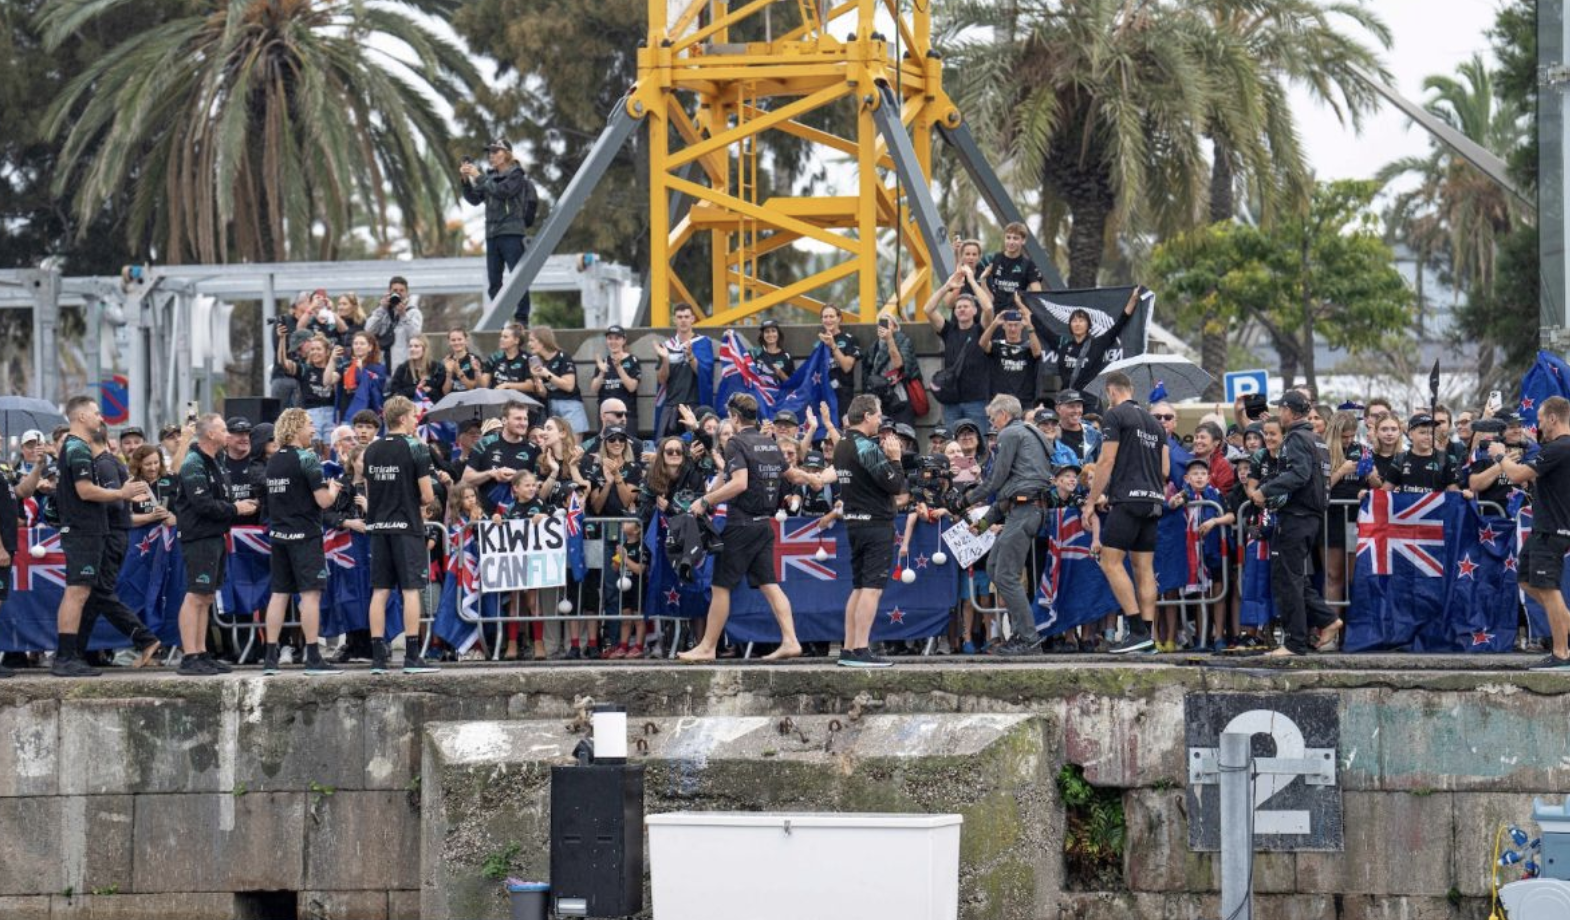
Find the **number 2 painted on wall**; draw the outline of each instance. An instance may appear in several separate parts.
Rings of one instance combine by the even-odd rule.
[[[1310,812],[1306,810],[1264,810],[1263,806],[1272,798],[1285,789],[1298,777],[1284,774],[1259,774],[1254,779],[1253,797],[1255,802],[1254,835],[1308,835],[1311,827]],[[1306,746],[1302,731],[1290,718],[1280,712],[1260,709],[1241,713],[1228,723],[1222,733],[1246,733],[1252,736],[1262,734],[1270,736],[1276,745],[1275,757],[1297,759],[1306,757]]]

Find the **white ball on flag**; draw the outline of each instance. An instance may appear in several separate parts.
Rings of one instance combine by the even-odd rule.
[[[776,520],[782,522],[786,520],[788,516],[786,510],[781,509],[776,512],[775,517]]]
[[[633,584],[631,579],[623,575],[617,582],[618,590],[625,592],[631,590]]]
[[[29,550],[29,554],[34,558],[43,558],[46,554],[46,549],[40,544],[33,544]]]
[[[559,614],[566,615],[572,613],[573,609],[574,609],[573,604],[570,600],[564,598],[559,603],[557,607]]]
[[[828,554],[824,547],[820,546],[817,550],[814,556],[815,559],[820,562],[827,560]]]
[[[916,579],[916,572],[912,569],[904,569],[899,577],[904,584],[912,584]]]
[[[947,554],[941,551],[936,551],[931,558],[931,560],[935,565],[941,566],[947,563]]]

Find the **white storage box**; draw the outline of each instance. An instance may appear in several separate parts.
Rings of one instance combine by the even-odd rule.
[[[909,814],[680,812],[647,816],[654,920],[956,920],[958,909],[958,880],[961,816]]]

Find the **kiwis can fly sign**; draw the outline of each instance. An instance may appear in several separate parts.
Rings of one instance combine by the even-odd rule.
[[[567,566],[566,553],[567,540],[565,512],[559,510],[552,515],[479,523],[477,527],[480,590],[484,593],[505,592],[564,586]]]

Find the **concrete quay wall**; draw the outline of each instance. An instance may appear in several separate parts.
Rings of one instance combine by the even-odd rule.
[[[1238,693],[1332,697],[1340,720],[1337,772],[1346,842],[1339,852],[1266,853],[1256,862],[1257,917],[1485,918],[1492,836],[1498,822],[1529,819],[1532,798],[1570,792],[1570,681],[1554,674],[1412,670],[1411,658],[1384,669],[1254,671],[1147,664],[913,665],[878,673],[852,673],[812,664],[702,668],[657,665],[455,669],[421,679],[351,674],[329,680],[241,675],[199,682],[121,675],[84,683],[27,678],[0,683],[0,918],[225,918],[259,916],[276,892],[291,895],[300,918],[502,917],[505,903],[485,867],[542,876],[547,805],[541,771],[570,752],[588,700],[623,702],[636,732],[656,721],[648,752],[651,808],[958,812],[964,815],[962,918],[1202,918],[1217,913],[1218,859],[1188,849],[1185,699]],[[1064,871],[1064,805],[1054,779],[1065,764],[1079,765],[1091,786],[1118,791],[1127,833],[1122,863],[1102,890],[1072,890]],[[674,741],[681,719],[749,720],[751,738],[699,759]],[[457,759],[449,741],[467,723],[490,738],[535,738],[532,755],[504,745]],[[810,742],[790,741],[778,723],[786,717]]]

